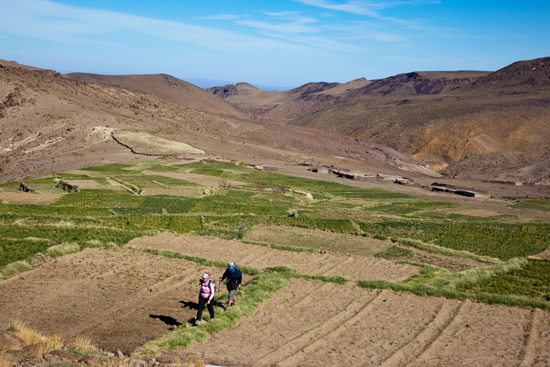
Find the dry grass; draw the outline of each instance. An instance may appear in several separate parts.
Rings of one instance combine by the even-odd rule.
[[[6,353],[0,353],[0,367],[11,367],[12,365],[11,359],[12,359],[11,355],[10,355]]]
[[[10,322],[8,329],[13,330],[15,335],[23,340],[27,345],[36,344],[43,344],[43,353],[53,350],[60,349],[63,345],[63,343],[60,335],[45,336],[34,330],[30,328],[23,322],[19,320],[15,320]]]
[[[56,257],[66,255],[68,254],[77,252],[81,250],[80,246],[77,244],[67,243],[69,244],[65,244],[55,245],[49,248],[48,248],[46,252],[48,256],[52,257]]]
[[[101,353],[102,351],[97,347],[93,345],[90,339],[85,337],[79,336],[77,336],[74,341],[70,343],[67,345],[69,348],[73,348],[84,354],[86,354]]]
[[[190,153],[195,154],[205,154],[205,151],[192,146],[188,144],[160,137],[141,131],[118,130],[113,133],[113,137],[122,144],[128,146],[136,153],[158,155],[164,155]]]
[[[56,334],[48,337],[28,327],[23,321],[16,320],[9,323],[9,329],[14,330],[15,335],[23,340],[27,345],[36,344],[40,344],[44,345],[44,352],[58,349],[62,349],[63,343],[60,335]]]
[[[36,344],[40,344],[42,348],[41,354],[54,350],[59,350],[64,346],[68,348],[77,350],[84,354],[101,353],[102,351],[97,347],[92,344],[89,338],[78,336],[70,343],[64,343],[60,335],[56,334],[50,336],[46,336],[30,328],[23,322],[19,320],[14,320],[9,323],[8,329],[13,331],[15,335],[23,340],[27,345]],[[0,363],[0,367],[2,367],[1,361]]]
[[[29,270],[31,266],[28,262],[24,261],[18,261],[14,262],[7,265],[1,270],[0,271],[0,279],[8,278],[9,277],[17,273]]]

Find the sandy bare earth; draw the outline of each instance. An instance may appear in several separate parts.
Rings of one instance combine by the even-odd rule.
[[[413,366],[550,366],[550,312],[490,305],[433,297],[421,297],[406,293],[362,289],[352,284],[340,285],[311,281],[292,279],[290,285],[273,293],[269,300],[261,304],[253,315],[239,320],[235,329],[218,333],[201,343],[193,342],[182,350],[168,351],[159,359],[165,361],[203,359],[209,364],[230,366]]]
[[[188,261],[151,255],[140,251],[124,250],[86,249],[81,252],[54,259],[32,270],[0,282],[0,329],[5,330],[11,320],[17,319],[23,321],[36,330],[48,335],[59,334],[68,340],[78,335],[90,338],[94,344],[109,351],[114,351],[118,348],[127,353],[146,342],[167,332],[171,324],[186,322],[195,316],[198,293],[198,280],[205,270],[218,278],[224,269],[204,267]]]
[[[368,237],[357,236],[314,229],[285,226],[273,226],[254,226],[246,236],[247,240],[262,242],[278,245],[295,246],[311,248],[321,248],[333,252],[339,252],[350,253],[355,255],[372,256],[385,250],[393,244],[389,241],[384,241]]]
[[[101,184],[94,180],[66,180],[69,184],[78,186],[81,189],[101,189],[108,188],[110,187]]]
[[[153,237],[135,238],[127,244],[140,249],[153,248],[174,251],[193,256],[198,256],[216,260],[233,261],[242,266],[251,266],[261,269],[277,266],[287,266],[295,269],[301,274],[334,276],[338,275],[343,276],[353,281],[366,280],[377,280],[400,281],[418,273],[420,268],[405,264],[398,264],[388,260],[350,255],[326,254],[303,252],[283,251],[265,247],[243,243],[235,240],[227,240],[187,235],[178,235],[167,233],[162,233]]]
[[[27,205],[31,204],[38,205],[45,205],[53,202],[61,198],[62,194],[38,193],[14,192],[0,192],[0,200],[10,204]]]
[[[201,185],[211,187],[219,186],[220,183],[223,179],[227,185],[235,186],[250,185],[250,184],[238,181],[230,180],[214,176],[208,176],[199,174],[195,174],[182,172],[148,172],[145,174],[150,175],[164,176],[177,179],[184,180],[195,183]]]

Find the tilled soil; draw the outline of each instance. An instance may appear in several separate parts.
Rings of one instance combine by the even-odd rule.
[[[334,233],[317,229],[312,229],[284,226],[256,226],[247,233],[245,239],[253,241],[264,242],[275,245],[279,245],[294,246],[310,248],[317,248],[334,252],[365,256],[373,256],[385,250],[393,244],[389,241],[384,241],[368,237],[357,236],[349,234]]]
[[[470,301],[451,300],[435,297],[421,297],[406,293],[397,293],[387,290],[370,290],[360,288],[352,284],[340,285],[293,278],[288,286],[275,292],[269,300],[262,303],[252,317],[240,319],[235,329],[218,333],[201,343],[193,342],[183,350],[165,352],[161,360],[202,358],[208,363],[227,366],[431,366],[548,366],[550,362],[550,312],[474,303]]]
[[[198,293],[198,281],[204,271],[217,278],[222,274],[223,269],[203,266],[180,259],[172,259],[131,250],[86,249],[81,252],[54,259],[34,269],[0,282],[0,329],[5,330],[11,320],[20,319],[30,327],[44,334],[60,334],[66,341],[79,335],[91,339],[94,344],[108,351],[121,349],[125,354],[148,341],[166,333],[171,325],[184,324],[195,316]]]
[[[315,280],[291,279],[289,285],[271,294],[271,298],[261,303],[252,316],[239,319],[235,328],[214,334],[201,343],[193,342],[184,349],[163,352],[155,358],[166,363],[201,359],[210,364],[226,366],[442,366],[550,366],[550,312],[433,297],[421,297],[408,293],[398,293],[388,290],[362,289],[352,282],[342,285]],[[92,342],[106,350],[120,349],[126,353],[145,343],[166,333],[171,325],[184,324],[194,317],[198,288],[197,279],[205,270],[217,278],[224,269],[202,266],[185,260],[168,258],[128,249],[86,249],[81,252],[49,260],[34,269],[0,282],[0,328],[6,329],[10,320],[19,319],[43,334],[60,334],[66,341],[78,335],[90,338]],[[282,265],[293,266],[303,273],[336,274],[346,275],[346,269],[351,268],[349,259],[339,266],[333,265],[342,258],[317,254],[282,251],[230,241],[166,234],[133,241],[132,245],[145,247],[154,243],[159,247],[214,259],[232,259],[243,265]],[[384,261],[389,278],[404,275],[388,261]],[[364,267],[355,264],[356,272],[366,279],[377,273],[361,272]],[[286,263],[287,255],[296,257],[291,264]],[[258,247],[263,257],[254,252],[254,247]]]
[[[27,205],[45,205],[53,202],[57,200],[62,197],[62,194],[44,193],[37,193],[15,192],[0,192],[0,200],[10,204]]]
[[[199,174],[186,173],[182,172],[148,172],[145,174],[152,175],[163,176],[192,182],[201,185],[211,187],[218,187],[223,180],[225,185],[236,186],[246,185],[250,185],[250,184],[238,181],[224,179],[214,176],[207,176]]]
[[[210,238],[188,235],[176,235],[168,233],[162,233],[153,237],[141,237],[130,241],[128,245],[141,249],[152,248],[180,252],[187,255],[203,257],[215,260],[233,261],[240,265],[252,266],[261,269],[278,266],[285,266],[296,269],[300,274],[334,276],[343,276],[353,281],[368,280],[376,280],[399,281],[404,280],[419,272],[419,268],[405,264],[398,264],[388,260],[356,256],[326,253],[326,254],[306,252],[283,251],[261,246],[243,243],[235,240],[226,240],[215,238]]]

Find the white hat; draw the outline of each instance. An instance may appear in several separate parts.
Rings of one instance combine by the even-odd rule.
[[[230,262],[229,261],[228,266],[233,267],[235,266],[234,262]]]
[[[206,279],[210,276],[206,273],[203,273],[202,278],[204,279]]]

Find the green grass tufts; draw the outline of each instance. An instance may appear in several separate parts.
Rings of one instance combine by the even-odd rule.
[[[28,262],[24,261],[18,261],[9,264],[4,267],[4,268],[0,270],[0,278],[4,279],[9,277],[17,273],[26,271],[32,268],[31,267],[31,266]]]
[[[56,257],[66,255],[72,253],[79,252],[81,248],[80,245],[72,243],[67,243],[69,244],[62,244],[53,246],[49,248],[46,252],[47,255],[51,257]]]

